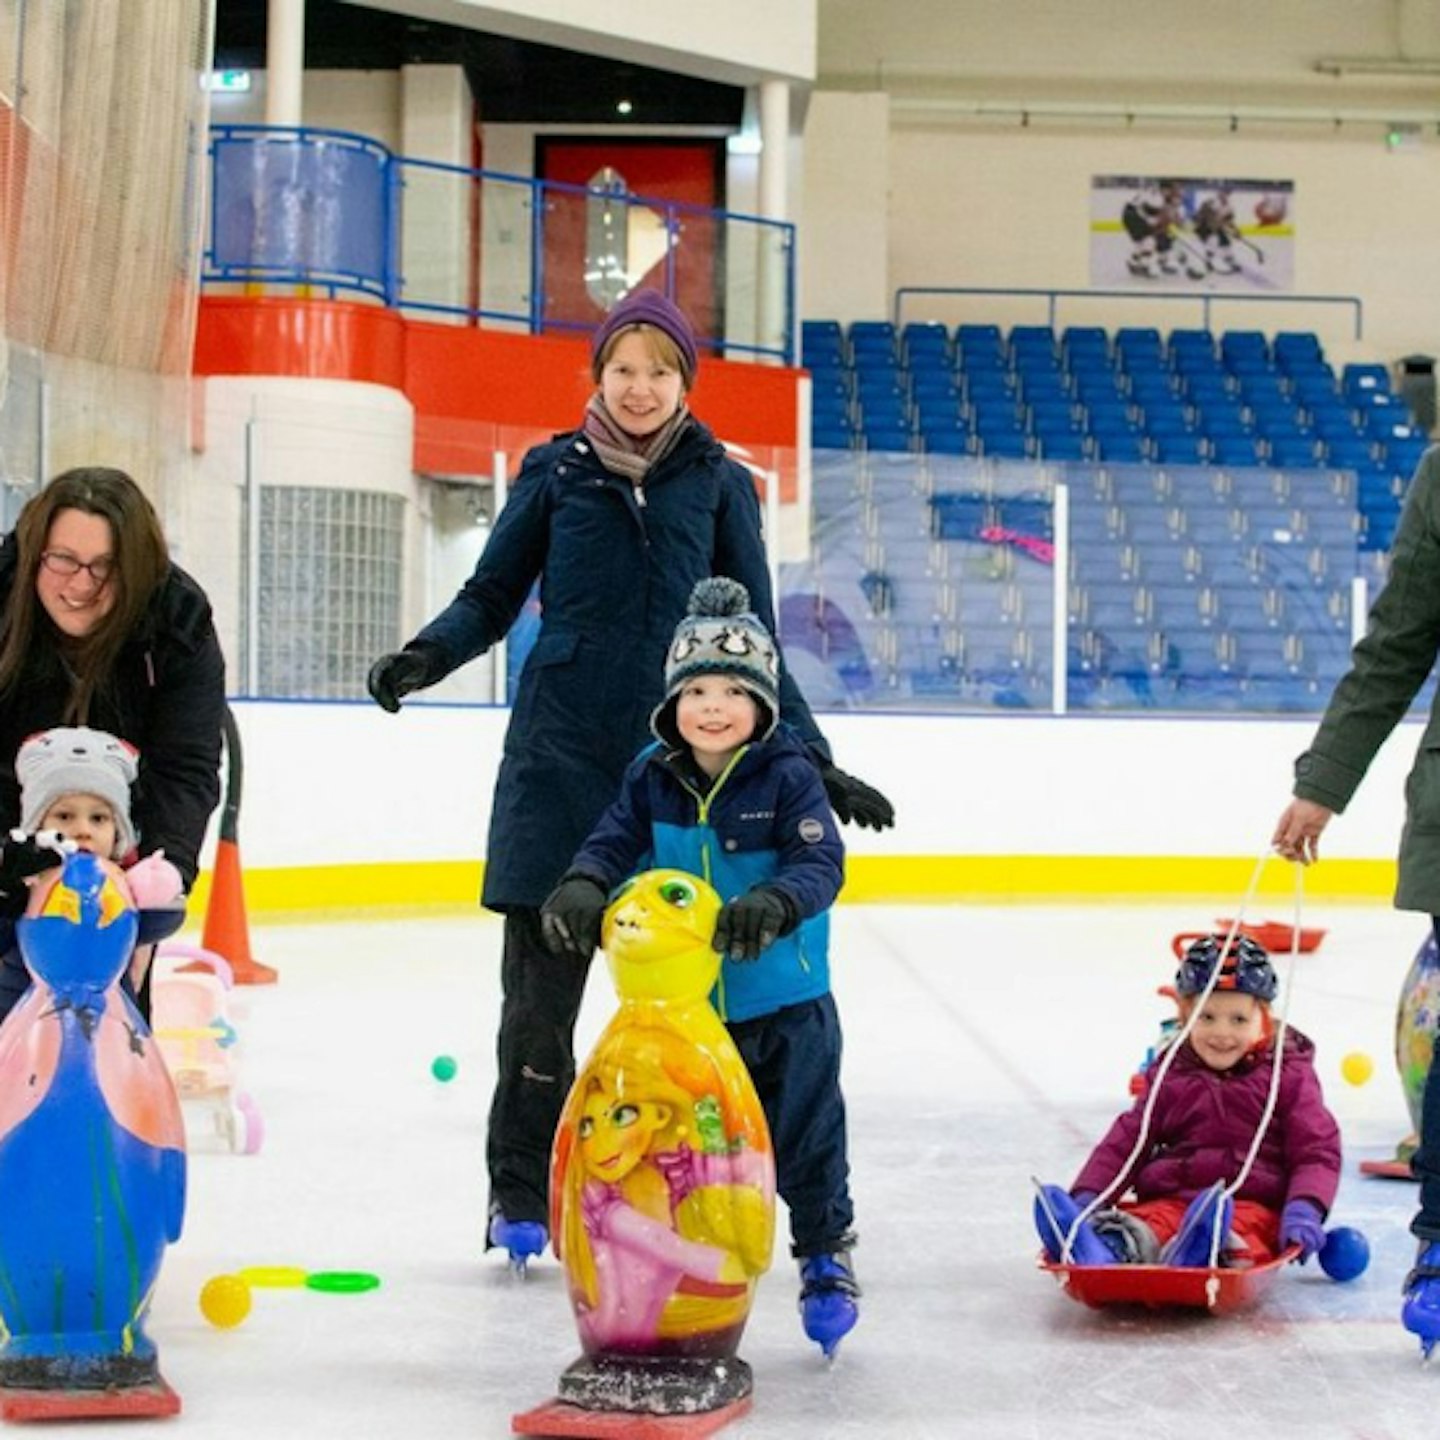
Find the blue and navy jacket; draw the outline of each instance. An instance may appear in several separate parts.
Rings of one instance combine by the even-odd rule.
[[[571,872],[588,875],[610,890],[634,873],[653,868],[676,868],[706,879],[727,903],[760,884],[785,893],[801,922],[751,963],[724,959],[713,1001],[722,1018],[732,1022],[754,1018],[829,993],[828,912],[843,882],[844,847],[812,755],[794,732],[782,723],[768,740],[743,747],[706,792],[688,750],[653,744],[641,751],[625,774],[619,798],[610,805],[574,859]]]

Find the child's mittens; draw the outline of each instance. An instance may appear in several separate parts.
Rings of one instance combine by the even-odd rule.
[[[779,937],[792,931],[798,922],[796,906],[784,892],[769,886],[757,886],[724,906],[717,917],[712,945],[717,952],[739,962],[752,962]]]
[[[1312,1201],[1303,1198],[1289,1201],[1282,1210],[1280,1228],[1280,1240],[1282,1248],[1300,1246],[1299,1262],[1304,1263],[1325,1245],[1324,1215],[1320,1207]]]
[[[158,851],[140,859],[123,874],[136,906],[140,910],[171,909],[184,903],[184,885],[178,869],[164,857],[163,851]]]

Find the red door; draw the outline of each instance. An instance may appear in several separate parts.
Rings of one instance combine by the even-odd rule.
[[[578,186],[612,186],[634,196],[691,208],[667,209],[666,204],[606,204],[603,198],[548,190],[544,226],[541,320],[544,330],[587,330],[598,324],[623,289],[647,287],[670,290],[702,339],[720,340],[723,299],[724,228],[707,212],[724,207],[724,143],[718,140],[564,139],[537,137],[536,173],[542,179]]]

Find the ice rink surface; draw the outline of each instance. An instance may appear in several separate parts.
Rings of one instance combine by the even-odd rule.
[[[1387,1155],[1409,1126],[1390,1050],[1397,993],[1426,923],[1379,906],[1315,909],[1304,918],[1331,931],[1318,952],[1298,958],[1291,1020],[1316,1040],[1327,1096],[1346,1134],[1346,1176],[1332,1221],[1364,1228],[1375,1252],[1368,1275],[1338,1287],[1311,1266],[1283,1271],[1254,1312],[1226,1317],[1088,1311],[1035,1269],[1030,1176],[1066,1182],[1127,1097],[1126,1084],[1168,1009],[1154,989],[1172,976],[1171,934],[1209,926],[1221,906],[840,907],[834,920],[835,979],[843,1019],[863,1320],[828,1369],[798,1326],[794,1264],[779,1245],[741,1347],[755,1374],[754,1411],[723,1433],[741,1440],[961,1437],[1112,1440],[1117,1436],[1336,1437],[1406,1440],[1432,1432],[1440,1402],[1440,1360],[1427,1367],[1398,1321],[1400,1282],[1412,1258],[1413,1184],[1360,1178],[1357,1160]],[[211,1115],[194,1105],[187,1233],[167,1257],[149,1327],[185,1412],[175,1421],[85,1423],[86,1436],[171,1432],[205,1440],[258,1437],[506,1437],[512,1414],[544,1401],[579,1348],[558,1265],[548,1254],[522,1282],[482,1247],[484,1118],[493,1072],[500,923],[475,915],[251,927],[255,956],[279,968],[280,984],[235,992],[244,1082],[266,1119],[262,1153],[232,1156],[211,1133]],[[258,1264],[375,1271],[383,1286],[363,1296],[259,1289],[247,1321],[223,1332],[200,1316],[196,1297],[208,1277]],[[612,1008],[608,974],[597,962],[582,1019],[582,1056]],[[1373,1056],[1376,1077],[1359,1089],[1340,1079],[1340,1059],[1354,1050]],[[443,1053],[459,1061],[455,1079],[441,1085],[429,1067]],[[1273,905],[1248,918],[1291,918]]]

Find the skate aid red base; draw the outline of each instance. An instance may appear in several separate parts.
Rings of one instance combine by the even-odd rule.
[[[720,1408],[690,1415],[653,1415],[628,1412],[590,1410],[556,1399],[512,1417],[512,1433],[545,1437],[593,1437],[599,1440],[694,1440],[714,1434],[751,1410],[751,1397],[747,1396]]]
[[[0,1417],[8,1422],[53,1421],[84,1419],[168,1417],[181,1411],[181,1398],[164,1380],[158,1378],[144,1385],[89,1390],[0,1388]]]

